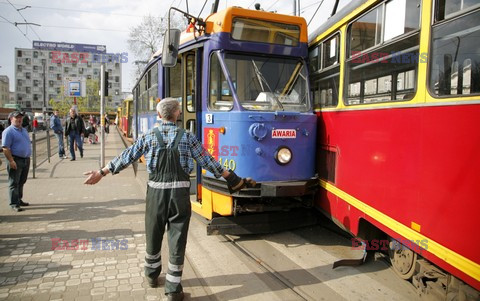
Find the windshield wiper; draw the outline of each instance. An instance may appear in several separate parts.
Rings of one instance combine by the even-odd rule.
[[[264,77],[263,75],[258,68],[254,60],[252,59],[251,61],[260,84],[262,88],[263,91],[264,89],[262,82],[263,82],[268,89],[275,101],[278,107],[283,111],[284,111],[283,105],[281,103],[275,94],[270,87],[267,81]]]

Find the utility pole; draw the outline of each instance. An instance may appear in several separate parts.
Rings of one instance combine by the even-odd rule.
[[[104,129],[105,123],[104,115],[105,113],[105,80],[105,64],[102,63],[101,68],[100,90],[100,134],[101,132],[100,139],[101,147],[100,162],[100,166],[102,169],[105,165],[105,143],[104,145],[105,133]]]
[[[46,96],[46,60],[42,58],[43,74],[43,122],[47,137],[47,156],[49,164],[50,162],[50,153],[51,149],[50,146],[49,129],[50,127],[48,122],[47,124],[47,116],[46,111],[47,107]]]
[[[44,124],[46,124],[46,62],[43,58],[42,60],[43,72],[43,112]]]

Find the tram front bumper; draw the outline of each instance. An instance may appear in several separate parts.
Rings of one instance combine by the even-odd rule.
[[[252,188],[246,188],[232,194],[235,197],[288,197],[298,197],[312,195],[318,190],[318,178],[310,178],[312,179],[297,181],[283,181],[261,182]],[[217,192],[225,194],[230,194],[225,181],[207,177],[203,177],[203,183],[204,187]]]
[[[260,195],[263,197],[291,197],[309,195],[314,194],[318,186],[318,181],[315,179],[311,179],[306,181],[299,181],[277,182],[270,182],[262,183],[260,189]]]

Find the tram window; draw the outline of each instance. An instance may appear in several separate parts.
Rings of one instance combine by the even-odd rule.
[[[310,60],[310,65],[314,64],[314,67],[310,66],[310,70],[313,74],[316,70],[318,72],[312,76],[314,84],[313,87],[313,97],[314,109],[317,110],[328,107],[336,107],[338,103],[339,73],[340,73],[339,61],[340,41],[340,34],[336,32],[336,34],[323,41],[317,46],[311,49],[309,54]],[[316,68],[315,71],[311,69]]]
[[[480,51],[478,47],[478,37],[480,34],[480,9],[460,17],[440,24],[433,25],[432,34],[432,38],[429,88],[432,93],[437,96],[480,94]]]
[[[395,0],[386,3],[385,14],[385,24],[384,41],[387,41],[408,32],[415,30],[419,28],[420,16],[420,5],[419,1]]]
[[[150,111],[154,111],[156,107],[156,100],[158,96],[158,65],[156,64],[149,70],[148,75],[148,81],[149,85],[148,90],[148,95],[149,99],[148,104],[148,110]]]
[[[346,64],[346,80],[348,84],[346,90],[346,105],[398,101],[410,99],[414,96],[418,62],[426,59],[419,54],[419,25],[420,7],[418,1],[393,0],[380,5],[350,25],[348,29],[350,43],[348,51],[351,55]],[[382,24],[373,23],[374,20],[379,20],[385,5],[385,18]],[[381,31],[383,27],[383,37]]]
[[[381,42],[382,20],[382,6],[379,6],[362,17],[353,23],[350,28],[350,45],[351,51],[362,51],[372,47],[380,43]]]
[[[386,76],[378,78],[377,83],[377,93],[387,93],[391,91],[392,85],[392,77],[393,76],[390,75]]]
[[[298,42],[298,40],[286,34],[282,33],[276,33],[275,36],[274,43],[283,45],[292,46],[296,45]]]
[[[222,70],[218,58],[217,53],[213,53],[211,57],[210,69],[209,100],[209,106],[211,109],[225,111],[231,110],[233,107],[233,101],[232,94],[229,88],[228,83]]]
[[[186,85],[185,89],[186,89],[187,111],[190,112],[195,112],[195,56],[193,55],[187,55],[186,60]]]
[[[166,72],[166,85],[168,88],[167,94],[166,92],[167,97],[175,98],[181,101],[182,100],[181,79],[182,71],[181,64],[182,66],[180,59],[175,66],[170,68],[165,68]]]
[[[348,100],[348,104],[359,104],[360,102],[360,95],[361,83],[359,82],[355,82],[357,83],[352,83],[348,85],[348,94],[349,98]]]
[[[326,68],[333,65],[337,64],[339,61],[339,36],[338,34],[323,43],[323,61],[322,68]]]
[[[377,79],[373,79],[365,81],[365,95],[370,95],[377,94]]]
[[[248,110],[255,110],[262,111],[283,109],[284,110],[304,112],[308,110],[310,106],[309,92],[307,88],[306,66],[303,61],[296,59],[258,56],[226,53],[225,58],[226,66],[232,81],[235,87],[238,98],[242,107]]]
[[[233,23],[232,38],[236,40],[254,41],[259,42],[268,42],[270,32],[269,32],[268,28],[254,26],[256,25],[243,20],[235,19]]]
[[[155,111],[156,107],[156,103],[155,102],[156,98],[155,98],[151,95],[149,95],[149,100],[148,104],[149,104],[148,110],[151,111]]]
[[[440,21],[449,17],[455,15],[463,10],[467,10],[475,6],[480,4],[477,0],[438,0],[436,7],[436,21]]]
[[[249,20],[241,18],[234,18],[232,26],[232,38],[236,40],[259,42],[273,43],[288,46],[297,46],[300,38],[300,26],[261,20]]]
[[[464,61],[463,66],[463,71],[462,69],[463,76],[462,89],[463,93],[461,94],[470,94],[471,88],[470,90],[471,76],[471,65],[472,67],[471,61],[472,60],[468,59]]]
[[[147,98],[146,86],[145,81],[146,83],[146,78],[145,76],[140,80],[139,87],[139,101],[138,108],[139,112],[145,112],[146,110],[146,96]]]
[[[149,69],[146,76],[147,80],[146,82],[147,88],[148,90],[152,85],[152,80],[151,73],[151,69]]]
[[[318,110],[322,108],[332,107],[336,107],[338,103],[339,74],[340,67],[339,66],[321,73],[321,79],[314,82],[313,95],[314,109]]]
[[[321,61],[320,59],[321,55],[321,50],[320,46],[317,45],[309,51],[309,71],[312,73],[317,71],[320,70],[321,66],[319,65]]]

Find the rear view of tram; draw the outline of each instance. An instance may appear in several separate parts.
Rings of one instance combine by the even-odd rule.
[[[306,61],[307,53],[307,25],[303,18],[233,7],[211,15],[204,21],[192,18],[191,29],[178,37],[179,31],[171,29],[166,37],[159,72],[160,97],[177,97],[182,103],[182,124],[186,129],[195,133],[202,142],[206,150],[225,167],[244,177],[249,176],[257,181],[256,185],[231,195],[224,179],[216,179],[211,173],[198,169],[192,176],[192,193],[196,192],[196,198],[192,202],[192,209],[210,221],[206,231],[210,234],[219,233],[240,234],[266,232],[312,223],[314,218],[305,208],[311,207],[317,183],[314,172],[316,119],[310,102]],[[180,40],[179,46],[175,42],[176,38]]]

